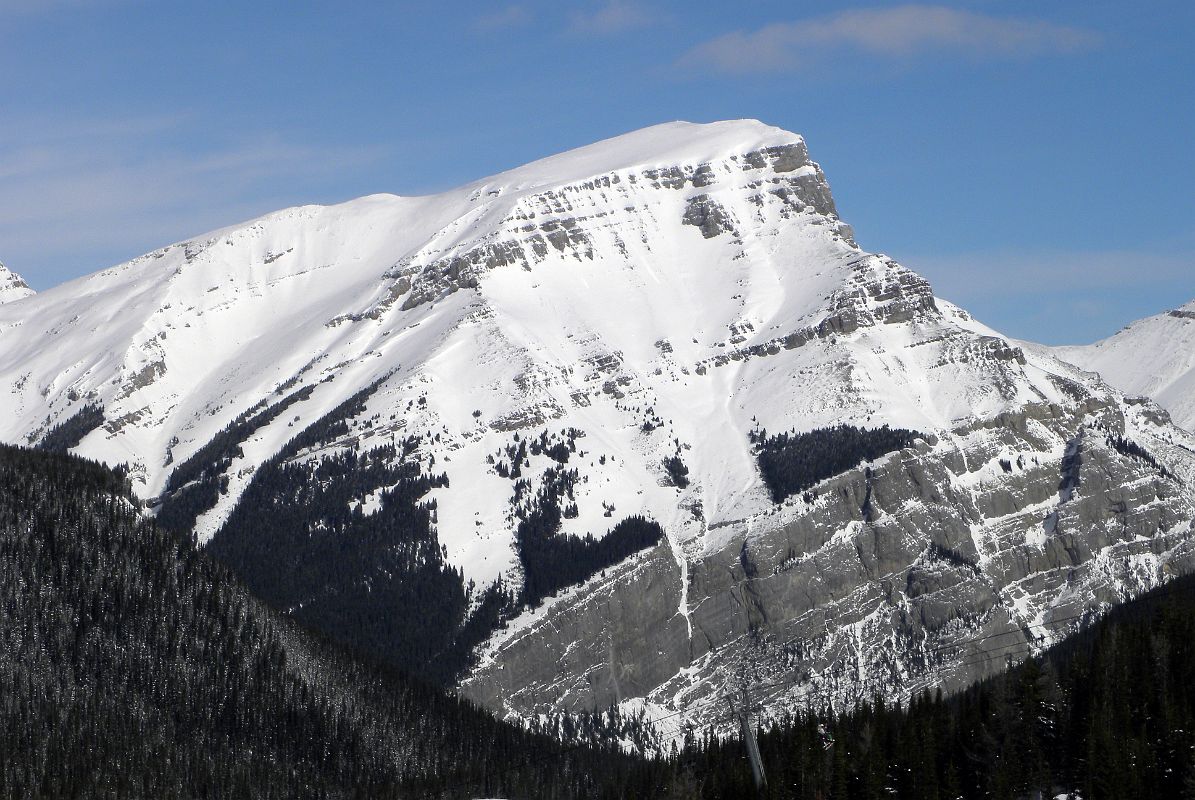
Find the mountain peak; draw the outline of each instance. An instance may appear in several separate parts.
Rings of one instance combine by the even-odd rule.
[[[779,161],[779,171],[795,169],[809,162],[804,141],[800,135],[751,119],[698,123],[678,121],[650,126],[544,158],[479,181],[476,185],[501,186],[527,191],[579,181],[591,177],[624,171],[706,164],[727,159],[740,158],[763,151],[790,152],[799,160]]]
[[[764,698],[772,708],[790,707],[808,692],[906,697],[947,675],[958,681],[984,669],[961,653],[927,670],[925,654],[1101,609],[1108,585],[1127,596],[1190,564],[1189,527],[1195,508],[1181,482],[1195,475],[1195,439],[1168,425],[1152,404],[1128,404],[1092,375],[1010,341],[935,297],[927,281],[885,257],[860,250],[835,214],[828,184],[799,136],[751,121],[656,126],[555,156],[449,192],[423,197],[371,196],[333,207],[297,207],[168,247],[0,309],[0,438],[127,465],[126,477],[163,526],[191,531],[269,603],[353,646],[443,679],[471,661],[469,645],[486,636],[461,695],[518,714],[630,702],[702,720],[725,675],[747,661],[762,680],[809,676]],[[341,621],[365,614],[385,623],[352,632]]]
[[[18,300],[34,294],[34,290],[18,275],[7,268],[4,264],[0,261],[0,304]]]
[[[1129,394],[1151,397],[1171,414],[1175,423],[1189,430],[1195,429],[1195,300],[1182,306],[1133,322],[1112,336],[1090,345],[1055,348],[1060,357],[1090,371],[1097,372],[1112,385]]]

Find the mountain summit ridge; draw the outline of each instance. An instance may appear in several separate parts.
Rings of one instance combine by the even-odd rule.
[[[1183,306],[1135,321],[1113,335],[1090,345],[1054,348],[1059,357],[1102,375],[1109,383],[1130,394],[1149,396],[1169,411],[1177,424],[1188,430],[1195,430],[1195,299]]]
[[[714,180],[768,170],[765,159],[748,166],[742,159],[748,152],[781,163],[787,179],[808,190],[808,199],[787,185],[777,187],[784,213],[833,217],[832,202],[819,169],[808,161],[801,138],[753,121],[702,125],[671,122],[546,159],[441,194],[418,197],[372,195],[332,206],[297,206],[187,240],[41,293],[22,320],[66,316],[73,330],[53,329],[51,336],[77,335],[60,349],[78,350],[102,330],[97,326],[81,332],[96,300],[123,307],[102,315],[113,358],[105,358],[108,382],[85,379],[70,391],[103,403],[113,417],[114,403],[128,409],[109,425],[118,438],[137,410],[129,400],[132,394],[173,377],[167,328],[180,327],[175,336],[189,336],[189,351],[214,344],[236,358],[244,344],[207,329],[194,336],[201,320],[182,320],[191,311],[199,316],[264,299],[264,287],[309,283],[301,293],[278,289],[283,305],[270,308],[275,323],[300,327],[299,317],[316,317],[320,336],[395,312],[412,311],[477,284],[479,275],[504,266],[529,266],[552,256],[591,262],[589,234],[580,231],[568,209],[571,195],[604,190],[579,188],[559,195],[559,188],[603,177],[618,185],[620,170],[631,170],[626,182],[635,192],[667,187],[686,198],[670,227],[698,231],[707,239],[729,232],[727,214],[701,190]],[[147,447],[165,456],[170,436],[159,436],[114,453],[94,452],[101,459],[134,462],[134,481],[150,494],[160,491],[167,472],[145,461]],[[103,365],[73,363],[65,354],[51,369],[56,384],[103,369]],[[627,153],[642,140],[688,162],[660,168],[657,156],[635,159]],[[61,419],[52,402],[48,420],[27,415],[14,427],[37,433]],[[262,368],[283,383],[309,359],[278,367],[271,362]],[[574,171],[568,179],[542,179],[547,166],[564,164]],[[288,350],[290,337],[267,329],[242,339],[281,338],[276,346]],[[226,421],[254,403],[243,401],[213,416]],[[186,436],[170,451],[175,458],[187,456]],[[629,208],[596,210],[603,216],[636,213]],[[520,193],[502,191],[521,182],[536,186]],[[186,384],[170,394],[183,398],[197,387]],[[849,235],[849,229],[832,218],[835,235]],[[10,369],[17,369],[19,348],[11,348]],[[255,324],[243,318],[235,323],[252,332]],[[800,148],[771,153],[754,147]],[[700,171],[716,163],[723,175]],[[227,369],[209,379],[227,382]],[[615,232],[613,247],[628,247]],[[16,406],[16,415],[41,403]],[[522,295],[528,287],[511,285],[510,290]],[[215,433],[206,424],[199,440]]]
[[[1195,438],[1169,425],[1154,404],[1133,402],[1042,348],[1015,343],[935,295],[927,280],[883,255],[862,251],[836,212],[828,182],[798,135],[744,121],[656,126],[428,197],[369,196],[337,206],[300,206],[177,244],[0,309],[0,439],[57,445],[109,463],[126,463],[134,489],[163,522],[191,528],[256,591],[303,622],[344,638],[351,620],[368,620],[369,642],[352,641],[386,659],[417,651],[416,671],[458,657],[462,693],[513,715],[631,703],[663,715],[704,705],[729,669],[778,679],[799,668],[804,679],[764,699],[780,706],[809,688],[846,700],[863,691],[895,696],[972,677],[989,666],[932,656],[955,640],[998,633],[1031,651],[1025,630],[1101,609],[1190,567]],[[785,495],[762,472],[765,453],[804,467],[822,457],[800,447],[812,433],[892,442]],[[394,627],[435,613],[435,624]]]
[[[776,148],[805,145],[803,136],[751,119],[742,119],[703,123],[680,121],[659,124],[629,132],[530,162],[468,184],[461,188],[491,185],[507,186],[522,191],[534,191],[618,172],[665,167],[697,166]]]

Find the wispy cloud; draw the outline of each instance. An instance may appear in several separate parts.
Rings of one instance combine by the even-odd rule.
[[[1186,283],[1195,291],[1190,279],[1195,272],[1195,253],[1122,250],[1091,251],[1040,250],[1027,252],[973,252],[950,255],[916,256],[903,263],[929,277],[938,292],[949,298],[962,301],[987,296],[1018,296],[1068,291],[1077,285],[1090,289],[1112,289],[1149,284]]]
[[[128,258],[146,250],[291,203],[299,187],[378,161],[383,153],[366,148],[327,148],[289,141],[275,135],[260,135],[200,148],[180,137],[177,147],[165,143],[186,131],[186,116],[87,121],[73,120],[11,120],[0,135],[0,258],[40,288],[110,264],[92,262],[98,253],[111,253],[114,259]]]
[[[590,11],[578,11],[572,15],[570,28],[574,33],[608,35],[649,26],[657,20],[656,15],[643,4],[629,0],[608,0],[599,7]]]
[[[526,5],[519,4],[512,4],[495,11],[477,17],[473,22],[473,29],[479,31],[492,31],[520,27],[530,23],[534,17]]]
[[[989,252],[901,256],[900,262],[929,279],[937,295],[958,304],[988,323],[998,320],[1004,334],[1052,344],[1080,344],[1107,336],[1132,320],[1179,306],[1195,298],[1195,250],[1141,250],[1085,251],[1052,250]]]
[[[753,31],[732,32],[703,43],[681,56],[681,65],[733,73],[798,70],[839,51],[860,52],[888,58],[907,57],[930,53],[948,53],[975,58],[1001,58],[1070,53],[1097,45],[1101,37],[1092,31],[1034,19],[995,16],[941,6],[915,4],[886,8],[852,10],[791,22],[778,22]]]

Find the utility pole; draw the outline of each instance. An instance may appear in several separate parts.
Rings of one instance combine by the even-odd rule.
[[[766,777],[754,730],[750,723],[749,715],[750,705],[748,691],[744,682],[742,690],[742,700],[740,708],[736,708],[733,694],[726,697],[733,714],[738,717],[740,723],[742,739],[746,748],[755,785],[758,792],[762,793],[766,785]]]

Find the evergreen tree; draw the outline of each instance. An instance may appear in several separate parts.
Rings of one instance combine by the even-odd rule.
[[[762,477],[772,496],[773,501],[778,503],[815,485],[825,479],[844,472],[866,461],[870,461],[892,451],[911,446],[919,435],[913,431],[890,428],[886,425],[876,429],[864,429],[846,425],[838,425],[833,427],[816,429],[803,433],[790,432],[769,437],[765,431],[752,431],[751,436]]]

